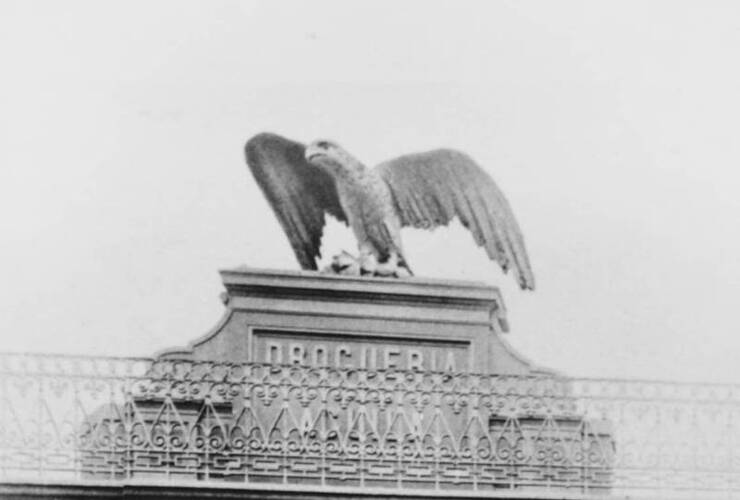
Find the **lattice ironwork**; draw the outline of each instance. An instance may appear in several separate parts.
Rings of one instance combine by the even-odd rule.
[[[736,422],[740,414],[740,388],[733,386],[682,384],[634,381],[389,371],[140,359],[74,357],[0,354],[0,481],[67,480],[187,480],[236,483],[262,483],[456,491],[524,491],[645,497],[740,497],[740,462],[735,453],[740,436]]]

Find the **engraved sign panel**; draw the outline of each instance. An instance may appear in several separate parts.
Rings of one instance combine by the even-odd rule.
[[[388,369],[455,372],[470,369],[470,342],[466,340],[437,340],[376,336],[364,336],[360,338],[355,334],[298,332],[292,331],[258,330],[253,332],[252,347],[252,361],[279,364],[291,364],[309,366],[326,366],[339,368]]]

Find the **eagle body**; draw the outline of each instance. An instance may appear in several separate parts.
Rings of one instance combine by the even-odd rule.
[[[512,268],[521,288],[534,289],[534,279],[522,235],[507,200],[492,179],[468,156],[458,151],[443,149],[401,156],[370,169],[334,142],[321,140],[305,145],[271,133],[263,133],[250,138],[245,147],[247,163],[287,235],[299,262],[304,269],[316,269],[327,213],[350,226],[357,240],[361,261],[368,256],[380,264],[403,267],[410,273],[401,240],[401,227],[431,229],[447,225],[455,218],[472,233],[474,241],[483,248],[491,259],[498,262],[505,272]]]
[[[400,220],[394,208],[391,192],[385,181],[374,171],[360,164],[359,168],[354,169],[347,175],[336,175],[335,181],[340,204],[347,217],[348,224],[356,237],[361,255],[372,255],[379,263],[394,259],[402,266],[408,268],[404,258],[400,234],[401,228]]]

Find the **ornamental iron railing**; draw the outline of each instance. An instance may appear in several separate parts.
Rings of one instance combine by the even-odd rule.
[[[640,381],[371,370],[167,360],[0,354],[0,482],[36,481],[119,482],[130,480],[162,482],[201,481],[213,484],[268,484],[322,487],[392,488],[396,491],[488,492],[495,496],[506,492],[555,493],[561,496],[740,498],[740,463],[736,451],[740,442],[740,386]]]

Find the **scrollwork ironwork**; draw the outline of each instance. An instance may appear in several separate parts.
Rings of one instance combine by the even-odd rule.
[[[735,452],[739,443],[740,389],[735,386],[534,376],[435,373],[414,371],[345,369],[195,361],[0,354],[0,476],[12,479],[118,480],[131,478],[186,479],[420,489],[419,488],[486,491],[512,489],[600,494],[674,492],[722,492],[725,499],[740,493],[740,460]]]

